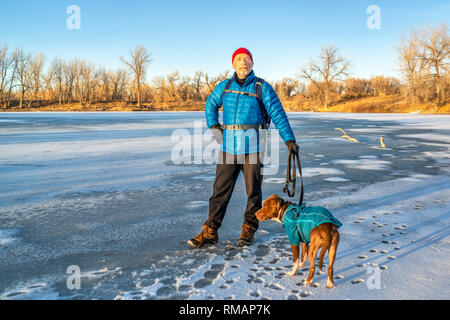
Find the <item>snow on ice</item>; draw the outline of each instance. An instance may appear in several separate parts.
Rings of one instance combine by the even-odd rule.
[[[215,164],[174,164],[170,157],[175,142],[170,138],[175,129],[183,129],[195,135],[195,123],[204,123],[203,112],[157,112],[149,113],[0,113],[0,178],[0,299],[330,299],[448,299],[450,291],[450,117],[443,115],[288,113],[289,118],[301,149],[306,203],[327,207],[343,224],[334,270],[335,289],[326,289],[326,273],[316,275],[311,286],[303,285],[309,269],[299,270],[293,278],[287,275],[293,264],[288,240],[280,224],[269,221],[261,223],[253,246],[237,249],[235,242],[240,233],[246,197],[242,176],[238,181],[219,235],[219,245],[198,250],[189,249],[185,241],[198,233],[207,217],[209,199],[215,172]],[[274,192],[286,198],[281,191],[285,178],[287,151],[280,140],[280,161],[277,173],[264,176],[263,191],[264,199]],[[80,289],[67,289],[67,267],[77,265],[81,271]],[[355,144],[341,138],[335,127],[343,128],[360,142]],[[382,135],[387,147],[383,150],[378,143]]]

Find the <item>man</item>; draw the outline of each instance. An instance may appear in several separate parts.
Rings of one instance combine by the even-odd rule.
[[[240,47],[232,54],[232,64],[235,72],[232,78],[220,82],[207,100],[205,106],[205,113],[208,127],[213,133],[216,140],[221,146],[219,158],[216,168],[216,176],[213,188],[213,194],[209,200],[209,215],[200,234],[187,242],[192,247],[199,248],[206,244],[214,244],[218,242],[218,230],[223,219],[237,179],[241,171],[243,172],[248,199],[241,234],[236,245],[241,247],[252,244],[254,239],[254,234],[259,225],[255,214],[262,206],[262,164],[259,154],[264,151],[264,147],[261,143],[260,130],[267,129],[266,114],[272,120],[289,150],[298,151],[294,136],[285,112],[277,95],[272,87],[262,79],[256,78],[253,71],[253,58],[249,50]],[[219,122],[219,109],[223,104],[223,128]],[[256,93],[258,89],[261,96]]]

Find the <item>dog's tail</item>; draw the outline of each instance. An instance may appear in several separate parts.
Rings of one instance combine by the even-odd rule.
[[[337,226],[333,224],[331,231],[331,245],[335,247],[337,250],[337,246],[339,243],[340,239],[340,235],[338,231],[338,227]]]
[[[334,224],[332,224],[331,234],[331,238],[332,240],[335,233],[336,233],[338,229],[336,225]]]

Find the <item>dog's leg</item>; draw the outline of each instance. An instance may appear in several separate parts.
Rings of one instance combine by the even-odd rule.
[[[287,273],[289,276],[293,276],[297,274],[296,273],[299,267],[299,245],[291,245],[291,248],[293,256],[294,263],[293,267],[291,271]]]
[[[308,256],[310,265],[310,269],[308,277],[305,281],[305,285],[310,285],[312,282],[314,276],[315,270],[315,261],[317,253],[320,243],[317,242],[321,240],[317,236],[317,238],[313,240],[316,240],[311,242],[308,252]],[[313,239],[312,233],[311,235],[311,239]]]
[[[306,266],[307,257],[309,245],[305,243],[302,243],[302,255],[301,259],[300,268],[305,268]]]
[[[325,233],[324,235],[323,233],[323,238],[321,247],[321,251],[319,257],[319,270],[322,275],[323,259],[325,254],[327,250],[329,250],[331,243],[331,237],[330,233]]]
[[[329,263],[328,274],[327,287],[329,288],[333,288],[334,286],[333,273],[333,267],[336,255],[337,249],[340,239],[340,235],[335,226],[334,228],[331,243],[328,255],[329,257]]]

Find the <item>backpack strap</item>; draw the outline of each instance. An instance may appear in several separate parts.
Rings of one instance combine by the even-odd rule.
[[[263,120],[265,130],[266,129],[268,129],[270,125],[270,118],[267,112],[263,102],[262,95],[262,91],[264,80],[260,78],[256,77],[255,86],[255,90],[257,97],[258,102]]]
[[[231,77],[226,84],[226,85],[222,93],[221,97],[222,105],[223,103],[223,99],[225,95],[228,91],[231,86],[231,85],[233,81],[233,80]]]

